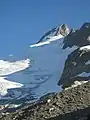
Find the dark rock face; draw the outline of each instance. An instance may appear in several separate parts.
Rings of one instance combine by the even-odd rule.
[[[77,46],[77,49],[74,51],[69,55],[68,56],[68,57],[65,63],[63,72],[61,77],[58,83],[58,85],[64,85],[62,86],[63,88],[68,87],[73,84],[75,80],[80,81],[85,81],[90,79],[90,62],[89,64],[85,63],[88,62],[90,59],[90,50],[80,50],[80,47],[87,46],[85,45],[90,45],[90,23],[84,23],[82,27],[78,30],[75,31],[71,30],[69,34],[69,35],[66,36],[63,43],[64,43],[63,49],[67,48],[68,47],[72,48],[73,46]]]
[[[88,51],[82,51],[78,49],[76,50],[69,55],[65,63],[65,65],[62,76],[58,84],[61,85],[63,85],[63,87],[67,87],[74,83],[75,80],[82,81],[89,80],[90,78],[90,74],[87,75],[87,73],[90,73],[90,62],[89,64],[90,60],[89,62],[90,58],[90,52]]]
[[[68,36],[67,35],[64,41],[64,46],[63,47],[64,49],[68,47],[72,47],[74,45],[79,47],[83,46],[88,45],[90,44],[90,38],[89,40],[90,34],[90,23],[87,23],[83,24],[83,25],[80,29],[75,31],[76,32],[70,32]]]

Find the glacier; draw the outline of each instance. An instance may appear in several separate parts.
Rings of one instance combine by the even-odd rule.
[[[0,99],[9,99],[7,100],[13,99],[14,101],[16,100],[20,100],[21,102],[21,98],[23,103],[25,101],[29,102],[29,100],[38,99],[44,95],[48,94],[46,93],[58,92],[62,91],[62,87],[57,85],[58,81],[60,78],[62,74],[64,67],[65,62],[69,54],[73,52],[73,51],[77,49],[77,46],[73,45],[72,47],[68,47],[64,49],[63,50],[64,42],[64,38],[66,37],[61,34],[56,35],[56,34],[53,36],[47,36],[49,37],[45,40],[44,41],[42,40],[35,44],[29,45],[26,55],[27,53],[27,59],[25,60],[10,62],[11,61],[0,60],[0,76],[1,80],[0,91]],[[2,86],[4,86],[4,88],[2,91]]]

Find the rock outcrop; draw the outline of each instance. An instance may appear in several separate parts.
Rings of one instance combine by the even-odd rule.
[[[56,32],[56,35],[62,34],[60,35],[66,36],[70,33],[70,29],[69,28],[66,24],[63,24],[59,27],[58,28]]]

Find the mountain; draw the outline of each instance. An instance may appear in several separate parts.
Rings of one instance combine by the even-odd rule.
[[[90,78],[90,51],[88,50],[82,50],[78,49],[76,50],[69,55],[65,63],[65,65],[62,76],[59,81],[58,84],[60,84],[58,85],[63,84],[63,88],[69,87],[71,84],[71,87],[73,83],[74,85],[76,81],[77,86],[79,83],[79,85],[83,83],[86,83]]]
[[[68,26],[65,24],[63,24],[59,26],[52,29],[45,33],[45,35],[41,37],[41,39],[36,43],[39,43],[45,40],[45,42],[48,38],[49,40],[49,37],[57,36],[61,34],[61,35],[66,36],[68,35],[70,31]]]
[[[68,56],[67,60],[66,60],[64,68],[63,73],[58,83],[60,86],[62,83],[63,88],[69,87],[71,85],[76,83],[77,84],[73,86],[80,85],[82,83],[83,83],[87,82],[90,78],[90,70],[89,72],[90,68],[90,23],[84,23],[82,27],[78,30],[73,33],[71,33],[67,36],[66,37],[64,41],[65,45],[63,46],[64,50],[68,45],[68,47],[72,47],[73,45],[77,46],[77,49],[70,54]]]
[[[1,64],[0,69],[1,73],[2,73],[0,77],[3,82],[1,82],[0,87],[0,95],[1,99],[0,103],[3,104],[18,104],[31,102],[35,100],[37,100],[41,97],[49,93],[62,91],[63,88],[72,87],[72,86],[75,82],[74,88],[78,83],[79,85],[89,80],[89,54],[90,48],[89,44],[90,38],[90,23],[84,23],[82,27],[81,28],[76,30],[72,29],[68,29],[70,28],[65,24],[60,25],[50,30],[39,40],[34,44],[29,46],[27,53],[26,52],[27,59],[22,60],[18,61],[9,61],[1,60]],[[7,87],[8,84],[5,83],[9,82],[11,87]],[[1,90],[4,85],[5,87],[4,91]],[[16,84],[14,86],[13,88],[13,84]],[[83,82],[78,82],[81,81]]]
[[[68,47],[70,47],[70,48],[75,45],[76,46],[81,47],[87,45],[89,45],[90,43],[90,23],[84,23],[81,27],[81,28],[73,32],[69,32],[71,33],[67,36],[66,37],[64,41],[64,46],[63,47],[64,49]]]

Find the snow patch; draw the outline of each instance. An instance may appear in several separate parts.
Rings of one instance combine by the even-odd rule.
[[[85,64],[85,65],[89,65],[90,64],[90,60],[88,60]]]
[[[65,88],[65,90],[67,90],[78,86],[88,82],[89,81],[74,81],[74,84],[69,87]]]
[[[89,77],[90,75],[90,73],[83,72],[80,74],[76,76],[83,77]]]
[[[23,60],[12,62],[8,61],[0,60],[0,76],[8,75],[13,73],[16,72],[26,69],[28,66],[29,68],[30,60],[28,59],[24,60]]]
[[[85,46],[81,47],[80,46],[80,50],[85,50],[83,51],[90,50],[90,45]]]
[[[49,39],[47,41],[38,43],[38,44],[31,45],[28,47],[36,47],[48,44],[50,44],[50,42],[58,40],[61,38],[63,38],[63,37],[60,33],[60,35],[52,37],[49,37]]]
[[[16,82],[12,82],[5,79],[7,78],[4,77],[0,77],[0,96],[3,96],[7,94],[8,93],[7,90],[13,88],[19,88],[23,86],[22,84]]]

